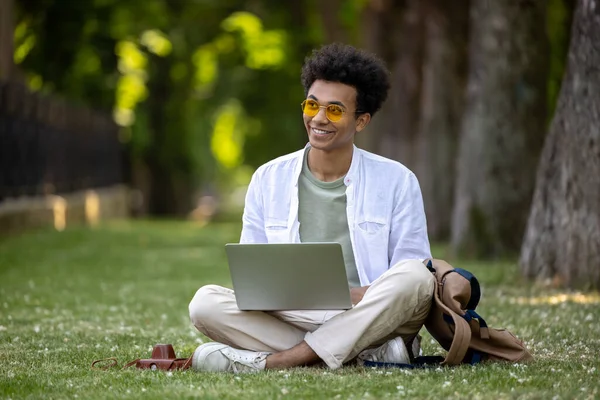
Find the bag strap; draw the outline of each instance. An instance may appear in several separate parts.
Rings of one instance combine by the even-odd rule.
[[[136,365],[139,360],[140,362],[140,359],[136,359],[134,360],[129,362],[125,364],[122,368],[123,369],[129,368],[130,367]]]
[[[185,363],[182,367],[181,369],[184,370],[189,369],[191,367],[193,358],[193,355],[187,359]]]
[[[479,303],[481,296],[481,292],[480,285],[476,277],[470,272],[461,268],[454,268],[452,271],[457,273],[467,280],[469,281],[471,289],[471,296],[468,303],[465,308],[469,310],[474,310]]]
[[[489,339],[489,331],[488,326],[486,322],[475,310],[469,309],[470,310],[466,310],[465,314],[463,317],[469,324],[472,319],[477,319],[479,323],[479,328],[480,338],[483,339]]]
[[[118,362],[116,358],[112,357],[111,358],[101,359],[93,361],[90,368],[97,370],[107,370],[113,367],[118,367]],[[188,357],[185,362],[181,368],[175,368],[178,369],[185,370],[191,367],[193,357]],[[142,359],[138,358],[129,362],[124,365],[121,369],[125,369],[135,365]],[[97,366],[97,364],[104,362],[111,362],[106,365]],[[174,359],[173,362],[177,361],[182,359]]]
[[[479,323],[480,339],[489,339],[489,330],[486,322],[475,310],[481,298],[481,290],[480,285],[476,277],[470,272],[461,268],[453,268],[440,277],[440,280],[450,273],[457,273],[469,282],[471,289],[471,296],[466,307],[467,309],[464,316],[459,315],[447,307],[439,297],[439,293],[438,278],[435,279],[435,285],[434,298],[437,304],[444,312],[443,317],[446,322],[454,325],[455,328],[453,340],[447,356],[443,364],[453,365],[457,365],[463,362],[469,348],[472,332],[470,325],[471,320],[477,319]],[[427,259],[422,262],[435,277],[437,272],[433,264],[433,259]],[[477,359],[477,354],[473,356]]]
[[[423,369],[436,368],[442,365],[444,358],[440,356],[419,356],[414,359],[413,363],[410,364],[406,363],[392,363],[386,362],[364,361],[364,366],[374,368],[389,368],[412,369]]]
[[[462,363],[467,353],[471,339],[471,329],[469,323],[461,316],[457,314],[444,304],[439,295],[438,287],[439,288],[438,280],[434,280],[435,289],[434,294],[434,298],[437,306],[441,308],[443,312],[451,317],[454,323],[454,335],[450,347],[442,365],[458,365]]]
[[[91,365],[91,369],[100,370],[106,370],[113,367],[118,366],[118,361],[116,358],[112,357],[111,358],[101,359],[93,361]],[[111,362],[106,365],[102,365],[98,366],[96,365],[100,363],[105,363],[103,362]],[[133,363],[137,362],[139,359],[133,361]]]

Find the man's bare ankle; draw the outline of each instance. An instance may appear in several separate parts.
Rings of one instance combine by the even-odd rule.
[[[278,353],[274,353],[267,356],[266,360],[265,369],[279,369],[288,368],[288,366],[285,366],[283,360],[282,353],[280,352]]]
[[[309,365],[321,360],[316,353],[304,341],[288,350],[283,351],[271,354],[266,358],[266,369],[279,369]]]

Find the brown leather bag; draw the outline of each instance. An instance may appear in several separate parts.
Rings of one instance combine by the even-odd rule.
[[[475,311],[481,295],[479,284],[474,275],[462,269],[453,267],[443,260],[434,259],[424,261],[425,266],[435,275],[435,284],[434,301],[429,315],[426,321],[425,326],[428,331],[440,344],[448,352],[441,364],[448,365],[456,365],[464,363],[474,364],[482,360],[499,361],[522,362],[533,360],[532,356],[523,343],[507,330],[489,328],[483,319]]]
[[[152,354],[150,359],[136,359],[124,365],[123,369],[133,366],[139,369],[163,370],[167,371],[178,370],[184,370],[191,367],[192,357],[188,358],[177,358],[174,350],[172,344],[156,344],[153,349]],[[108,359],[97,360],[92,363],[92,369],[107,369],[117,365],[117,358],[106,358]],[[109,364],[99,366],[97,365],[106,362],[110,362]]]

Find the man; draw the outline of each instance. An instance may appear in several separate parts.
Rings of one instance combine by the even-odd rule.
[[[422,197],[416,176],[400,163],[360,150],[354,146],[354,136],[367,126],[386,98],[389,87],[389,73],[381,61],[373,55],[346,45],[332,44],[323,47],[306,60],[302,70],[306,99],[302,104],[303,118],[309,141],[305,149],[278,158],[260,167],[253,175],[246,198],[240,243],[327,242],[341,243],[354,308],[346,311],[289,311],[267,312],[238,310],[233,290],[214,285],[204,286],[198,290],[189,307],[191,320],[199,331],[215,341],[198,346],[193,356],[192,368],[207,371],[249,372],[272,368],[285,368],[310,364],[322,361],[335,370],[350,360],[407,363],[419,350],[417,335],[430,309],[434,283],[432,275],[422,263],[430,254]]]

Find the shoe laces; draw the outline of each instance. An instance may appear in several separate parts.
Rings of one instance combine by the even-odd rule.
[[[254,371],[262,369],[260,363],[266,359],[267,353],[258,353],[255,355],[248,355],[240,354],[240,351],[235,349],[228,349],[224,353],[222,350],[222,354],[230,360],[230,368],[232,372],[236,373]]]

